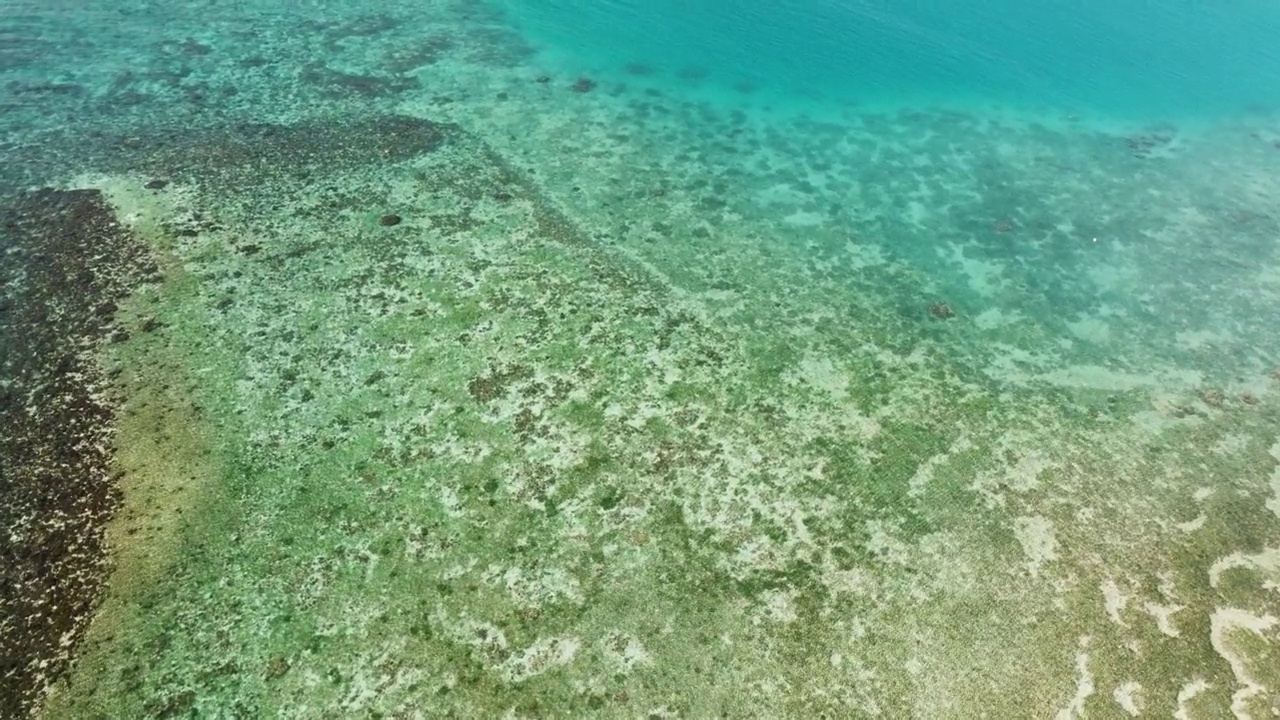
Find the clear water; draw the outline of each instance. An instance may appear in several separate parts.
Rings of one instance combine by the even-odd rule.
[[[1011,1],[891,3],[872,0],[782,0],[778,2],[631,0],[522,2],[505,0],[502,4],[529,37],[580,68],[607,71],[643,66],[670,79],[696,79],[725,89],[758,90],[803,103],[819,98],[835,103],[898,106],[926,101],[945,105],[1004,104],[1014,107],[1149,121],[1173,121],[1276,107],[1280,99],[1280,9],[1268,2],[1205,3],[1194,0],[1163,2],[1088,0],[1065,3]]]
[[[473,718],[1263,718],[1280,711],[1280,112],[1280,8],[1265,2],[759,2],[384,0],[378,3],[123,0],[112,4],[0,4],[0,534],[0,717]],[[105,260],[144,248],[151,282]],[[63,479],[75,459],[94,495]]]

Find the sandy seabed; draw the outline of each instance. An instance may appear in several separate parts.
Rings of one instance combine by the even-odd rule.
[[[785,107],[747,87],[716,93],[696,71],[648,66],[581,70],[554,63],[471,2],[387,3],[379,14],[292,15],[191,5],[158,18],[139,4],[115,12],[24,16],[1,46],[4,150],[5,253],[4,347],[37,328],[81,370],[4,355],[4,413],[40,419],[49,378],[71,378],[98,409],[85,468],[52,467],[7,441],[2,520],[9,576],[45,579],[47,598],[79,598],[77,613],[41,626],[40,597],[0,596],[0,630],[27,628],[31,642],[6,646],[0,710],[49,717],[1271,717],[1280,706],[1280,226],[1280,117],[1261,112],[1212,124],[1129,127],[1055,113],[977,107]],[[11,502],[23,487],[90,476],[112,519],[84,515],[98,543],[67,544],[67,505]],[[32,267],[71,232],[84,244],[82,285]],[[23,308],[58,306],[84,321],[49,335],[52,319]]]

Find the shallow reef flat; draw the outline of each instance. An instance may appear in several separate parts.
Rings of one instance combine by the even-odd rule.
[[[33,183],[82,189],[149,253],[128,297],[114,295],[110,331],[86,340],[86,356],[112,389],[104,416],[121,504],[103,530],[112,574],[65,642],[77,652],[50,691],[29,683],[12,706],[53,718],[130,717],[1266,717],[1280,706],[1280,336],[1273,327],[1280,286],[1280,119],[1262,114],[1197,128],[1121,126],[993,109],[785,108],[743,90],[733,102],[698,95],[699,78],[667,68],[570,70],[543,58],[471,3],[436,3],[367,16],[313,18],[307,34],[283,17],[264,18],[253,38],[233,34],[234,15],[175,21],[164,47],[193,42],[178,88],[243,78],[217,112],[197,113],[186,90],[158,90],[136,110],[93,90],[24,96],[3,196],[14,207]],[[47,118],[101,104],[106,121],[75,146],[49,142],[72,132]],[[169,56],[151,51],[129,77],[146,77]]]

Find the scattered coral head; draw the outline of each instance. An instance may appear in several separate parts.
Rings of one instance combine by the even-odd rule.
[[[934,302],[929,307],[929,311],[932,316],[939,319],[949,319],[955,316],[954,310],[945,302]]]
[[[1222,407],[1225,399],[1224,395],[1221,390],[1213,389],[1204,389],[1199,392],[1200,399],[1207,405],[1215,408]]]

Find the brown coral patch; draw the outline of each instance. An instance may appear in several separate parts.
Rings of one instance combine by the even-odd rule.
[[[0,435],[0,559],[0,717],[25,717],[35,709],[46,687],[64,672],[100,598],[107,567],[104,538],[105,525],[119,504],[119,493],[111,467],[115,411],[109,398],[107,378],[94,360],[92,351],[118,331],[113,317],[117,306],[136,284],[158,278],[158,270],[142,244],[116,222],[113,211],[99,192],[44,189],[22,195],[2,211],[6,250],[0,257]]]

